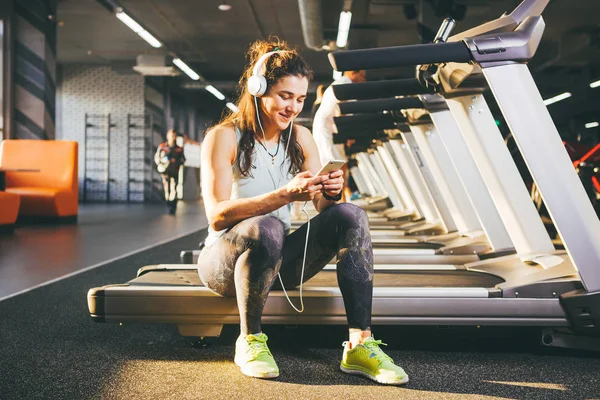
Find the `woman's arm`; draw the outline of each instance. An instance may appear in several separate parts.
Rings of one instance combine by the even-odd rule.
[[[206,213],[210,226],[216,230],[222,230],[233,226],[243,220],[255,216],[268,214],[293,201],[307,201],[312,199],[322,188],[321,182],[326,179],[322,177],[314,178],[307,172],[299,174],[285,186],[259,196],[248,198],[230,200],[233,180],[232,166],[236,159],[237,149],[237,138],[233,126],[220,126],[209,131],[202,145],[201,161],[202,191]]]
[[[154,156],[154,161],[156,165],[160,164],[161,162],[161,158],[163,157],[162,152],[162,145],[159,145],[156,152]]]
[[[267,214],[289,203],[285,187],[256,197],[230,200],[233,180],[232,166],[235,161],[237,152],[237,138],[233,126],[219,126],[208,132],[202,144],[201,157],[202,192],[206,213],[210,226],[217,231],[228,228],[245,219],[254,216]]]
[[[303,166],[303,171],[310,171],[314,176],[322,168],[319,155],[319,151],[311,134],[307,128],[298,125],[298,139],[299,143],[302,147],[305,158]],[[328,194],[333,195],[340,191],[343,186],[343,179],[341,170],[337,170],[329,174],[329,177],[324,177],[323,185],[325,185],[325,189],[328,189]],[[320,192],[313,197],[313,203],[318,212],[319,212],[337,203],[336,201],[331,201],[324,198]],[[340,189],[336,190],[339,185]]]

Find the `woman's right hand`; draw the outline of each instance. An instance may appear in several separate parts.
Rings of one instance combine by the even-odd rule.
[[[320,193],[322,189],[322,182],[328,179],[328,175],[315,177],[310,171],[303,171],[295,176],[286,186],[285,188],[290,199],[290,202],[301,201],[309,201],[313,199],[317,193]]]

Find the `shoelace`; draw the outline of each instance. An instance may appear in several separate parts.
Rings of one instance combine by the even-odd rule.
[[[270,352],[266,343],[268,339],[266,335],[262,334],[257,336],[253,335],[249,335],[245,338],[248,343],[248,348],[245,352],[252,352],[252,360],[259,358],[261,355],[265,354],[270,355]]]
[[[389,360],[390,362],[394,363],[393,359],[389,356],[383,352],[383,350],[379,348],[379,345],[387,346],[387,344],[382,342],[382,340],[371,339],[366,341],[362,343],[368,350],[375,354],[376,358],[377,356],[381,363],[385,360]],[[349,341],[344,341],[341,346],[345,348]]]
[[[365,341],[363,344],[367,349],[374,353],[380,362],[380,363],[386,360],[387,360],[393,363],[393,359],[389,356],[383,352],[383,351],[379,346],[381,345],[388,346],[380,340],[377,340],[373,339],[371,340]]]

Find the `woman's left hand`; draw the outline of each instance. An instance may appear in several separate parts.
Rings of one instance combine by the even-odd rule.
[[[343,190],[344,182],[343,172],[341,169],[333,171],[329,175],[329,179],[322,183],[323,187],[322,191],[328,195],[332,197],[337,195]]]

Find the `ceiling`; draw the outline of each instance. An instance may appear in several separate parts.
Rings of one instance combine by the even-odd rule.
[[[233,6],[230,11],[219,11],[218,6],[223,0],[119,0],[120,5],[135,19],[207,80],[230,95],[245,64],[244,53],[251,41],[275,35],[297,47],[315,71],[315,82],[330,83],[332,71],[327,59],[327,52],[308,49],[304,44],[298,0],[227,0]],[[543,42],[530,66],[544,98],[567,91],[573,93],[572,98],[550,106],[554,120],[565,129],[577,131],[584,122],[600,119],[600,89],[589,89],[589,82],[600,78],[600,0],[551,0],[543,14],[546,26]],[[58,18],[62,22],[58,35],[58,63],[103,64],[125,67],[128,72],[137,55],[158,53],[109,12],[106,5],[114,0],[58,0]],[[352,5],[353,16],[349,40],[349,48],[368,48],[416,44],[422,41],[418,33],[418,18],[408,19],[406,10],[419,10],[420,0],[353,0]],[[459,4],[466,6],[466,16],[458,22],[454,32],[459,32],[496,18],[506,11],[510,11],[521,1],[515,0],[454,0]],[[335,40],[339,15],[344,5],[344,0],[321,0],[322,36],[328,40]],[[414,77],[414,68],[396,68],[368,72],[368,80]],[[443,17],[430,16],[425,22],[432,30],[436,30]],[[423,0],[430,3],[443,3],[447,0]],[[184,82],[190,79],[179,77]]]

